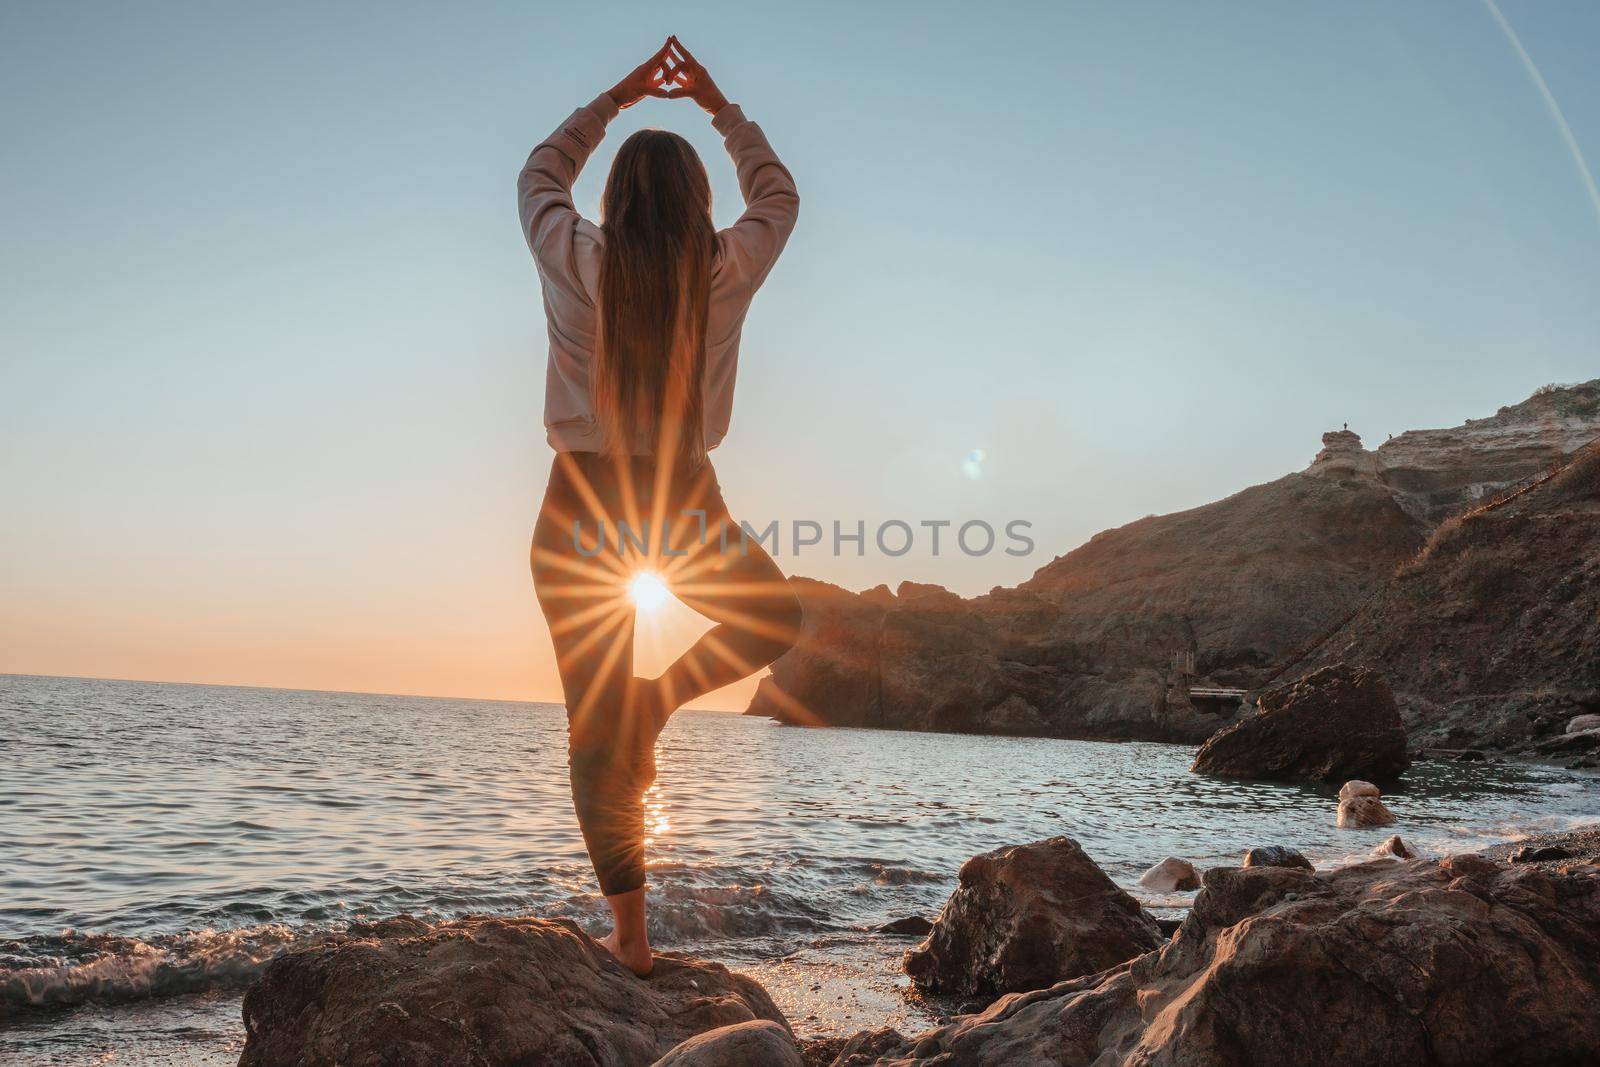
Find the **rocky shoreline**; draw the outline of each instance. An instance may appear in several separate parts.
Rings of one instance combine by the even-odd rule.
[[[918,987],[947,991],[950,978],[979,1000],[941,1025],[914,1036],[883,1029],[799,1041],[760,985],[714,964],[664,952],[650,979],[635,979],[571,923],[533,919],[465,919],[433,927],[403,918],[364,927],[273,962],[243,1001],[247,1039],[241,1066],[566,1064],[673,1067],[1060,1064],[1485,1064],[1589,1064],[1600,1058],[1600,826],[1457,855],[1406,859],[1386,850],[1368,862],[1317,872],[1290,850],[1255,849],[1241,866],[1210,868],[1182,924],[1165,935],[1066,837],[1016,846],[969,860],[955,893],[925,939],[904,961]]]
[[[1360,862],[1321,872],[1295,849],[1263,842],[1244,850],[1239,864],[1200,870],[1172,855],[1146,870],[1140,883],[1161,893],[1198,891],[1182,921],[1161,923],[1104,872],[1074,838],[1057,836],[976,854],[960,866],[957,885],[931,924],[912,915],[894,924],[898,933],[927,932],[899,961],[915,998],[953,1010],[945,1023],[913,1036],[886,1027],[802,1043],[761,985],[721,966],[673,953],[657,954],[655,973],[639,982],[574,923],[533,918],[468,918],[431,926],[404,917],[347,931],[272,962],[242,1002],[246,1041],[240,1067],[335,1067],[340,1064],[463,1067],[541,1063],[674,1067],[1058,1064],[1459,1064],[1582,1063],[1600,1048],[1600,827],[1488,853],[1421,858],[1396,834]],[[1393,782],[1409,765],[1406,731],[1391,691],[1375,671],[1338,664],[1265,694],[1257,711],[1210,739],[1194,758],[1193,774],[1343,783],[1329,815],[1340,828],[1395,824],[1375,781]]]

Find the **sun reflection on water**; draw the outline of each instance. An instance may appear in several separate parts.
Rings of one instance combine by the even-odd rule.
[[[645,842],[647,846],[653,844],[657,837],[664,836],[671,832],[671,826],[668,806],[661,793],[660,785],[652,785],[645,795],[644,801],[645,811]]]

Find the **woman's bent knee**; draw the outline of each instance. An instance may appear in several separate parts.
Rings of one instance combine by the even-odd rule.
[[[767,623],[768,650],[767,663],[773,662],[791,649],[798,640],[803,620],[803,612],[798,598],[785,587],[782,597],[777,597],[764,616]]]

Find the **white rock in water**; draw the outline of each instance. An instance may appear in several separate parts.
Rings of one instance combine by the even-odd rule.
[[[1187,861],[1173,857],[1168,857],[1142,874],[1139,881],[1142,886],[1156,892],[1190,891],[1198,889],[1201,885],[1199,871]]]
[[[1373,855],[1381,857],[1387,856],[1402,859],[1410,859],[1415,857],[1414,851],[1404,843],[1399,835],[1392,835],[1373,849]]]
[[[1338,795],[1341,802],[1345,801],[1354,797],[1363,796],[1380,797],[1381,793],[1378,787],[1373,783],[1361,780],[1349,780],[1341,788]]]
[[[1396,817],[1382,802],[1376,795],[1360,794],[1341,800],[1338,807],[1337,825],[1342,828],[1392,825],[1396,821]]]
[[[1580,714],[1568,721],[1565,732],[1570,735],[1585,732],[1596,729],[1600,729],[1600,714]]]

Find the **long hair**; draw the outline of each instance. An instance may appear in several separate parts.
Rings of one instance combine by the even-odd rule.
[[[704,409],[705,337],[715,236],[711,218],[711,192],[704,165],[688,142],[673,132],[641,129],[622,143],[609,173],[602,198],[602,227],[605,237],[599,285],[597,347],[591,387],[605,454],[629,454],[645,444],[662,460],[683,457],[696,466],[705,458]]]

